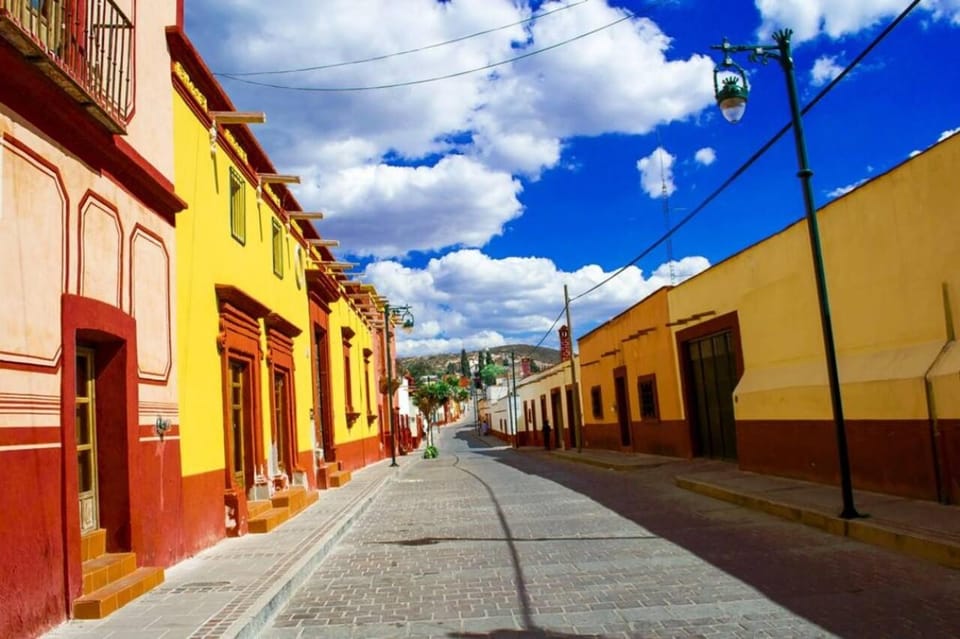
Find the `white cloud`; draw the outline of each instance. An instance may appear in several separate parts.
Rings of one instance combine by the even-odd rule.
[[[955,128],[947,130],[942,132],[938,138],[938,143],[960,132],[960,127]]]
[[[850,192],[868,181],[870,178],[863,178],[848,185],[839,187],[827,192],[827,196],[832,199],[837,198]]]
[[[320,228],[324,236],[340,240],[342,249],[351,255],[396,256],[415,250],[428,251],[450,246],[478,247],[502,232],[504,224],[520,214],[522,210],[518,197],[522,189],[521,183],[506,173],[492,171],[471,158],[453,155],[442,158],[435,166],[404,167],[381,164],[349,168],[330,175],[314,175],[315,199],[325,202],[326,216]]]
[[[587,290],[612,274],[595,265],[588,265],[571,272],[562,272],[550,259],[538,257],[492,258],[477,250],[465,249],[433,259],[422,269],[411,268],[392,261],[370,263],[364,273],[364,279],[374,284],[379,292],[395,303],[410,304],[416,318],[416,326],[410,335],[398,334],[398,353],[402,355],[411,353],[454,352],[510,343],[535,343],[549,330],[563,307],[563,284],[567,283],[572,297]],[[670,283],[670,267],[665,263],[647,277],[637,267],[630,267],[608,284],[572,304],[571,311],[577,334],[581,334],[638,301],[655,290]],[[674,274],[677,282],[700,272],[710,265],[704,257],[686,257],[674,262]],[[555,348],[557,323],[545,344]]]
[[[662,196],[664,187],[666,188],[666,195],[672,195],[676,190],[673,178],[672,167],[676,158],[662,147],[657,147],[650,155],[638,160],[636,166],[641,175],[641,185],[644,191],[652,198],[658,198]]]
[[[712,103],[711,60],[705,54],[670,60],[670,39],[650,19],[635,17],[559,48],[503,66],[434,83],[377,91],[291,92],[222,81],[239,107],[267,111],[268,123],[256,129],[276,164],[310,178],[296,193],[304,207],[332,212],[329,228],[359,253],[403,255],[414,249],[436,249],[445,245],[481,246],[502,230],[503,223],[520,213],[519,189],[509,176],[537,179],[543,171],[562,166],[565,140],[609,133],[643,134],[663,123],[691,118]],[[204,32],[202,51],[214,71],[292,69],[383,56],[516,22],[532,15],[529,5],[508,0],[461,0],[446,3],[429,0],[326,0],[287,0],[281,13],[272,4],[247,0],[198,0],[188,4],[188,26]],[[249,77],[245,79],[306,88],[365,87],[446,75],[492,64],[556,44],[626,17],[626,9],[610,7],[606,0],[593,0],[536,20],[452,44],[361,64],[350,64],[300,73]],[[454,193],[440,186],[457,184],[463,196],[443,207],[427,193],[424,182],[431,179],[442,197]],[[451,152],[473,161],[472,170],[461,157],[454,172],[430,179]],[[425,237],[414,229],[397,233],[398,225],[371,222],[401,218],[430,233]],[[456,211],[477,194],[489,194],[485,202]],[[565,6],[559,0],[542,3],[538,10],[544,13]],[[462,223],[468,234],[453,236],[443,230]],[[363,203],[358,195],[373,195],[373,202]],[[363,242],[352,242],[363,232]]]
[[[769,39],[771,33],[778,28],[788,27],[794,30],[794,42],[801,42],[812,39],[822,33],[834,39],[852,34],[875,25],[884,20],[892,18],[902,12],[906,3],[902,0],[754,0],[762,18],[762,23],[758,34],[761,39]],[[930,12],[935,19],[946,19],[960,26],[960,0],[929,0],[920,4],[918,9]]]
[[[811,84],[814,86],[822,86],[836,78],[843,71],[843,67],[837,64],[835,56],[824,55],[820,57],[815,61],[811,71]]]
[[[708,166],[714,163],[716,159],[716,153],[714,149],[710,147],[705,147],[696,151],[694,158],[699,163],[705,166]]]

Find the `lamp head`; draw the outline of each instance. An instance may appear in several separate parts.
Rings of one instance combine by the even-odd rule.
[[[741,85],[741,77],[735,76],[728,76],[722,79],[722,86],[716,91],[716,97],[717,103],[725,119],[732,124],[738,123],[742,118],[745,111],[749,90],[744,77]]]

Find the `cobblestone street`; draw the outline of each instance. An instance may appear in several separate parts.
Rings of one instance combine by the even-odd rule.
[[[674,462],[622,473],[559,460],[538,451],[487,446],[466,427],[446,427],[439,436],[440,458],[420,461],[393,480],[278,615],[264,636],[280,639],[299,637],[833,637],[955,637],[960,631],[960,575],[956,571],[895,554],[680,490],[672,484]]]

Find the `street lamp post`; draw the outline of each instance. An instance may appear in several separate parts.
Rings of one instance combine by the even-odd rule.
[[[409,306],[391,307],[387,302],[384,306],[385,348],[386,355],[387,381],[386,387],[388,420],[390,432],[391,460],[391,467],[398,466],[396,458],[395,426],[393,412],[393,397],[392,362],[390,349],[391,339],[391,333],[390,328],[394,318],[400,320],[403,330],[412,330],[414,323],[414,318]]]
[[[811,183],[813,172],[809,168],[790,42],[793,31],[786,29],[773,33],[774,45],[732,45],[724,38],[722,44],[710,47],[723,52],[723,61],[714,69],[714,83],[717,102],[725,118],[732,123],[737,123],[743,117],[749,92],[749,86],[743,68],[732,60],[731,53],[748,52],[751,62],[766,64],[770,58],[776,60],[784,71],[789,99],[799,170],[797,174],[801,181],[818,298],[832,409],[835,425],[843,505],[840,517],[850,519],[861,516],[855,508],[835,345],[818,227]],[[720,80],[719,73],[727,71],[736,73]]]

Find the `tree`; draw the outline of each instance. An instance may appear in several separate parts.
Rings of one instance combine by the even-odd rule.
[[[483,367],[480,372],[481,377],[485,386],[491,386],[496,384],[496,380],[506,372],[505,368],[492,363],[490,363]]]
[[[415,380],[419,380],[426,376],[435,374],[430,365],[426,361],[418,360],[414,360],[409,363],[407,369],[410,374]]]
[[[412,397],[413,402],[424,416],[427,421],[428,427],[432,436],[432,427],[436,410],[448,404],[454,398],[455,387],[444,380],[423,383],[417,387]]]
[[[446,373],[448,374],[452,374],[456,372],[457,368],[456,364],[453,362],[448,362],[448,363],[446,367]]]
[[[541,371],[541,369],[539,365],[538,365],[536,361],[531,359],[530,362],[530,369],[531,373],[536,373]]]
[[[468,358],[465,349],[462,348],[460,358],[460,373],[462,377],[469,378],[470,376],[470,367]]]
[[[486,352],[485,366],[490,366],[494,365],[494,362],[492,353],[488,350]]]

